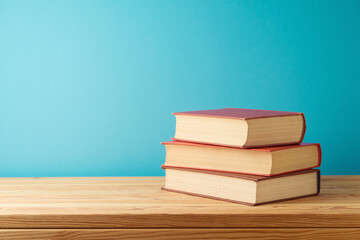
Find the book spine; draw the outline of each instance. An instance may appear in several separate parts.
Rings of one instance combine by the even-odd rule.
[[[300,144],[303,140],[305,135],[306,129],[306,122],[305,117],[303,113],[301,113],[303,120],[303,128],[302,135],[299,141]]]
[[[322,160],[322,154],[321,145],[319,144],[317,144],[318,150],[318,165],[313,168],[320,167],[321,166]]]
[[[321,182],[320,171],[321,170],[318,170],[317,175],[317,194],[321,193],[320,192],[321,183],[319,182]]]

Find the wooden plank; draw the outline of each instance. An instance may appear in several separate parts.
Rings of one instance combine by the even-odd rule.
[[[236,228],[257,227],[360,227],[360,176],[324,176],[322,180],[322,189],[319,196],[253,207],[218,201],[169,192],[160,190],[164,182],[164,177],[129,177],[61,178],[0,178],[0,228],[50,228],[54,229],[69,228],[184,228],[195,227],[199,228],[210,227],[232,227]]]
[[[206,240],[223,239],[247,239],[251,240],[260,239],[282,239],[286,240],[291,239],[295,240],[299,239],[304,240],[322,239],[331,240],[345,239],[349,240],[354,239],[360,239],[360,228],[269,228],[251,228],[243,229],[225,228],[221,229],[106,229],[49,229],[41,230],[37,229],[27,230],[0,230],[0,240],[6,240],[10,239],[15,240],[35,239],[40,240],[45,239],[60,240],[64,239],[73,240],[101,240],[124,239],[142,240],[152,239],[156,240],[171,239],[202,239]]]

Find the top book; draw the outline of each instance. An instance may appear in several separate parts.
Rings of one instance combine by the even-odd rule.
[[[271,111],[267,110],[242,109],[237,108],[226,108],[222,109],[182,112],[173,113],[176,117],[176,131],[174,140],[225,146],[245,148],[261,147],[283,145],[296,144],[301,143],[304,137],[306,126],[304,114],[296,112]]]

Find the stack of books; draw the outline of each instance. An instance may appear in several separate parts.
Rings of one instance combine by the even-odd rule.
[[[251,205],[255,205],[316,195],[320,192],[320,171],[312,168],[320,167],[321,161],[321,151],[320,144],[314,143],[302,143],[306,128],[305,118],[303,113],[232,108],[174,113],[176,117],[176,132],[173,141],[161,143],[166,146],[166,161],[162,167],[166,172],[165,190],[197,196]]]

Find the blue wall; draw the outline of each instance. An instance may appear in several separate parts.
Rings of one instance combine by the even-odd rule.
[[[360,1],[240,1],[195,1],[139,1],[135,0],[121,1],[22,1],[10,0],[0,2],[0,176],[117,176],[163,175],[160,165],[164,162],[165,150],[159,143],[173,137],[175,120],[171,113],[178,111],[233,107],[305,112],[307,120],[306,142],[321,142],[323,149],[323,164],[321,169],[324,174],[360,174],[360,165],[358,145],[360,114],[359,105],[360,85]]]

